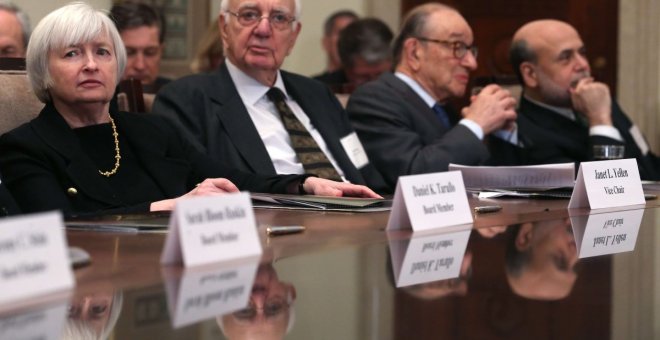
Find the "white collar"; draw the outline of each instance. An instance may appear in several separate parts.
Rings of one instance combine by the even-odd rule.
[[[265,96],[270,87],[264,85],[248,75],[234,65],[226,58],[225,62],[231,78],[241,98],[246,105],[254,105]],[[283,83],[280,71],[277,71],[277,77],[274,86],[280,89],[288,99],[289,96]]]
[[[414,92],[421,97],[424,102],[431,108],[437,103],[437,102],[429,93],[425,91],[419,83],[407,75],[403,73],[399,72],[395,72],[394,75],[405,83],[410,87],[411,87]]]

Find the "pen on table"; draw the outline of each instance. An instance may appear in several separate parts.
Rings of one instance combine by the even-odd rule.
[[[477,213],[485,213],[496,212],[502,209],[502,207],[498,205],[489,205],[485,206],[480,206],[474,207],[474,211]]]
[[[266,228],[266,234],[269,236],[276,236],[290,234],[303,232],[306,229],[305,226],[270,226]]]

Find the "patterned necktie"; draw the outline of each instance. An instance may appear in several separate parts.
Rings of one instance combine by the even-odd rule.
[[[274,104],[290,137],[292,146],[306,173],[315,175],[321,178],[329,179],[337,181],[341,181],[341,177],[313,138],[301,122],[297,118],[286,103],[284,94],[280,89],[272,87],[267,93],[267,96]]]
[[[450,123],[448,115],[444,109],[440,104],[436,103],[432,108],[436,115],[440,121],[446,128],[450,128]]]

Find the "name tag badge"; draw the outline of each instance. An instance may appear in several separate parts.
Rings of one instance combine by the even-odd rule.
[[[392,210],[388,222],[387,230],[412,229],[418,231],[472,223],[472,217],[462,176],[460,171],[443,172],[399,177],[392,205]]]
[[[645,204],[644,194],[636,161],[635,159],[622,159],[620,160],[597,161],[591,162],[582,162],[579,169],[575,185],[568,208],[585,208],[598,209],[622,206],[639,205]]]
[[[189,269],[185,269],[181,275],[169,271],[179,268],[169,267],[163,267],[168,306],[173,327],[178,328],[238,310],[247,306],[259,263],[260,257],[256,256],[241,260]]]
[[[633,251],[635,247],[644,212],[644,208],[636,210],[629,210],[594,214],[583,216],[571,216],[571,221],[577,247],[579,249],[578,258],[584,258]]]
[[[176,206],[170,218],[169,231],[161,258],[161,264],[183,263],[185,267],[189,267],[241,258],[261,254],[262,250],[257,230],[249,193],[242,192],[217,196],[197,197],[179,201]]]
[[[356,168],[360,169],[369,163],[369,161],[365,151],[356,133],[354,132],[346,136],[341,139],[340,141],[343,147],[349,158]]]
[[[64,234],[64,227],[61,212],[49,212],[4,219],[0,221],[0,275],[0,305],[19,302],[25,299],[48,295],[74,288],[75,281],[71,269],[67,252],[67,244]]]
[[[467,244],[472,230],[470,226],[468,230],[449,233],[414,233],[409,240],[391,240],[389,244],[394,276],[397,288],[459,277],[466,250]],[[471,257],[465,259],[470,261]]]

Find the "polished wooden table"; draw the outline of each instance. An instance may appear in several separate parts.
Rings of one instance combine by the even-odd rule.
[[[181,338],[208,339],[224,338],[226,333],[266,331],[255,338],[281,338],[284,334],[291,339],[427,339],[448,338],[471,339],[601,339],[655,336],[654,318],[636,319],[629,316],[647,313],[660,318],[652,298],[660,297],[656,292],[655,267],[660,258],[652,240],[656,238],[655,226],[660,222],[658,200],[647,201],[646,206],[615,209],[621,211],[641,210],[643,215],[635,251],[578,260],[575,270],[576,276],[566,296],[554,299],[549,288],[544,299],[513,292],[510,275],[504,270],[507,250],[511,245],[512,225],[529,225],[538,230],[562,230],[564,239],[570,227],[560,227],[569,221],[568,200],[526,200],[518,199],[482,200],[470,198],[471,206],[498,204],[504,206],[500,212],[476,215],[464,258],[467,270],[460,277],[407,288],[395,288],[390,250],[397,241],[405,244],[414,236],[410,231],[384,232],[389,213],[344,213],[254,209],[264,252],[258,273],[266,272],[279,285],[295,292],[286,325],[264,325],[280,316],[257,318],[248,318],[237,325],[218,325],[237,316],[233,314],[201,320],[178,328],[171,312],[172,297],[165,293],[190,275],[178,267],[162,267],[159,261],[166,234],[162,233],[105,233],[67,230],[68,245],[82,247],[91,254],[92,264],[75,270],[76,283],[73,304],[81,304],[87,298],[101,295],[122,297],[114,315],[105,318],[102,325],[93,327],[98,335],[112,334],[112,339],[177,339]],[[270,238],[264,233],[267,225],[305,225],[305,233]],[[587,216],[591,211],[585,209],[570,212],[574,216]],[[651,302],[640,294],[651,294]],[[567,242],[575,249],[575,241]]]

